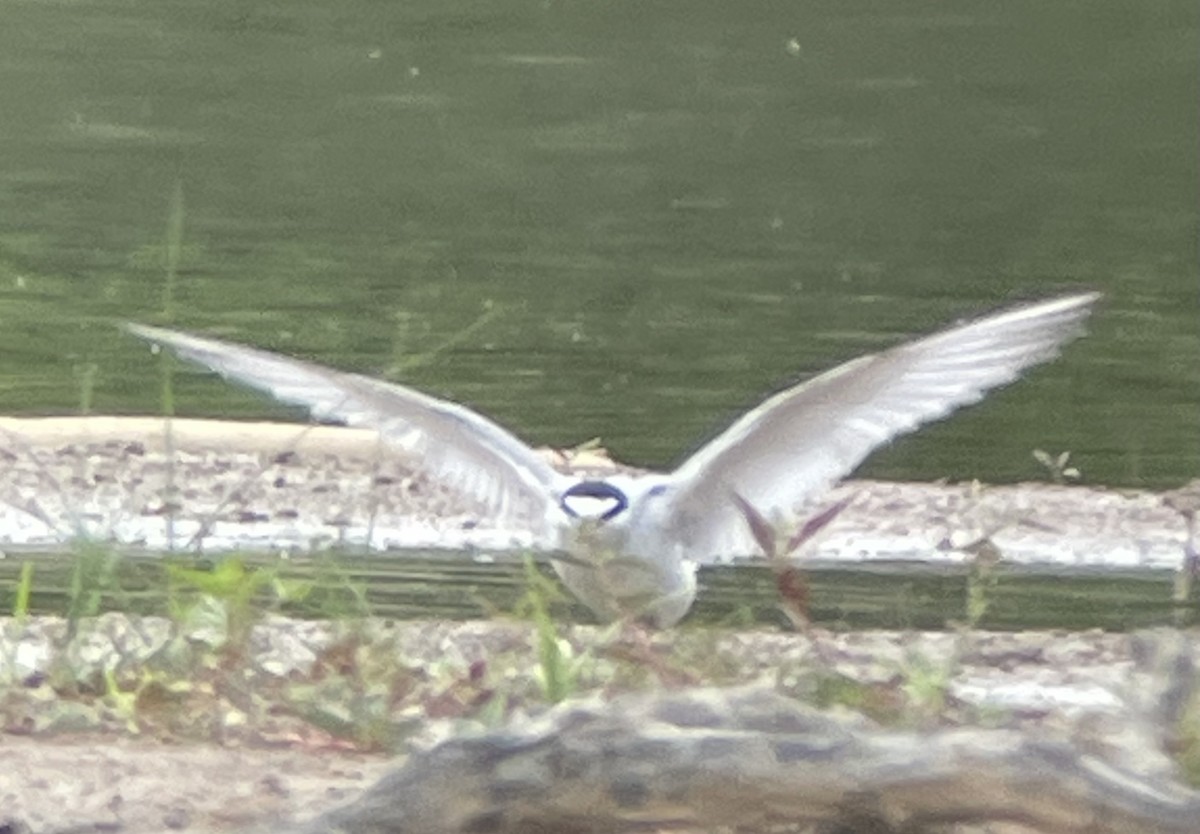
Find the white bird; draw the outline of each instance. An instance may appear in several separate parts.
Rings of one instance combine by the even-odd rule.
[[[559,542],[554,566],[567,587],[601,619],[635,617],[666,628],[685,616],[696,595],[696,566],[758,551],[741,506],[748,505],[765,514],[792,512],[854,470],[876,447],[980,399],[991,389],[1014,381],[1025,368],[1054,358],[1063,344],[1078,335],[1099,294],[1086,293],[1020,306],[849,362],[766,399],[668,474],[581,479],[557,472],[535,450],[492,421],[463,406],[398,385],[243,346],[138,324],[125,325],[130,332],[234,380],[265,391],[284,402],[307,407],[315,417],[378,430],[384,441],[407,451],[429,476],[479,501],[498,520],[521,519],[536,535]]]

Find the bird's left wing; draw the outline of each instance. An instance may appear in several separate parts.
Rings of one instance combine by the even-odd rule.
[[[205,366],[225,377],[266,392],[282,402],[303,406],[318,418],[377,430],[386,443],[404,450],[432,479],[475,499],[499,521],[520,518],[537,521],[555,506],[564,479],[543,458],[507,430],[470,409],[399,385],[244,346],[155,327],[126,323],[125,330],[150,342],[167,346],[186,359]]]
[[[896,437],[981,399],[988,390],[1014,381],[1025,368],[1055,358],[1062,344],[1078,335],[1098,294],[1088,293],[1017,307],[875,354],[859,358],[772,397],[748,413],[683,463],[671,477],[670,496],[661,516],[671,538],[683,542],[694,559],[709,561],[757,552],[747,523],[737,508],[738,498],[765,514],[788,513],[855,469],[872,450]]]

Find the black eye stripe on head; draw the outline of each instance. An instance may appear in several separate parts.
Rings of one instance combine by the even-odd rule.
[[[581,497],[597,499],[611,499],[615,502],[612,508],[600,516],[600,520],[607,521],[619,514],[628,508],[628,498],[623,492],[614,486],[604,481],[582,481],[565,490],[560,501],[560,505],[567,514],[576,518],[580,515],[571,508],[568,499],[572,497]]]

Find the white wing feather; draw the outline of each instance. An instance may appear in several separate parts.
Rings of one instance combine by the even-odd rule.
[[[480,502],[498,520],[520,519],[535,525],[557,506],[557,496],[565,479],[528,446],[494,422],[462,406],[397,385],[252,348],[163,329],[130,323],[124,328],[140,338],[169,347],[185,359],[205,366],[225,377],[266,392],[282,402],[304,406],[318,419],[333,419],[348,425],[376,429],[387,444],[403,449],[431,478]]]
[[[671,503],[664,508],[667,539],[678,536],[693,559],[709,561],[757,552],[747,526],[729,495],[734,491],[765,515],[777,510],[789,513],[855,469],[874,449],[900,435],[981,399],[988,390],[1012,382],[1028,367],[1055,358],[1062,344],[1080,334],[1098,293],[1071,296],[1012,309],[877,354],[861,357],[768,399],[690,457],[672,475]]]

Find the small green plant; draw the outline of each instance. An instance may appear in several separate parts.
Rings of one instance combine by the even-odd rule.
[[[999,582],[998,566],[1003,555],[990,538],[985,538],[968,547],[973,557],[967,579],[966,590],[966,626],[970,629],[977,629],[991,605],[993,593]]]
[[[831,669],[822,668],[809,673],[806,685],[805,700],[823,709],[841,707],[866,714],[878,720],[894,721],[896,708],[882,692],[880,687],[858,681],[851,677]]]
[[[107,668],[104,673],[104,701],[120,718],[124,722],[126,730],[131,733],[136,734],[139,730],[137,718],[137,708],[138,692],[141,687],[141,682],[128,689],[121,685],[116,670],[112,668]]]
[[[85,618],[96,616],[100,612],[102,602],[106,594],[119,593],[118,573],[121,557],[116,551],[100,544],[84,540],[76,545],[68,585],[66,618],[68,622],[67,639],[72,639],[77,633],[80,622]]]
[[[28,617],[34,572],[34,563],[26,560],[22,565],[17,584],[14,589],[12,611],[12,615],[18,624],[23,624]]]
[[[276,569],[248,567],[241,558],[230,556],[222,560],[209,571],[176,564],[167,564],[169,610],[173,619],[189,629],[206,633],[214,648],[237,652],[244,649],[254,625],[262,618],[270,603],[261,597],[269,591],[273,598],[270,602],[283,602],[300,598],[311,589],[311,584],[280,579]]]
[[[559,588],[539,571],[532,558],[526,555],[525,562],[526,593],[520,606],[534,625],[534,641],[538,662],[537,678],[544,698],[551,703],[558,703],[570,697],[578,690],[579,680],[584,658],[576,657],[569,642],[560,637],[555,623],[550,613],[550,602],[561,595]]]
[[[1078,481],[1081,477],[1081,471],[1070,463],[1070,451],[1064,451],[1057,455],[1053,455],[1041,449],[1033,449],[1032,454],[1033,458],[1045,468],[1052,482],[1059,485]]]
[[[336,620],[359,619],[371,617],[373,612],[368,595],[368,587],[365,580],[355,578],[344,562],[336,557],[336,552],[323,552],[316,562],[312,580],[304,583],[291,581],[289,585],[289,601],[302,602],[302,610],[305,617],[315,615],[324,620]]]
[[[34,571],[33,563],[25,560],[22,564],[18,580],[13,592],[12,611],[13,619],[19,628],[24,624],[28,616]],[[7,684],[13,684],[17,678],[16,667],[17,644],[6,641],[4,647],[4,658],[5,662],[2,666],[7,673],[0,677],[0,683]]]
[[[957,671],[957,662],[951,661],[940,663],[935,662],[923,654],[910,653],[905,664],[903,689],[908,699],[911,708],[909,712],[914,717],[939,715],[944,709],[949,692],[949,685]]]

